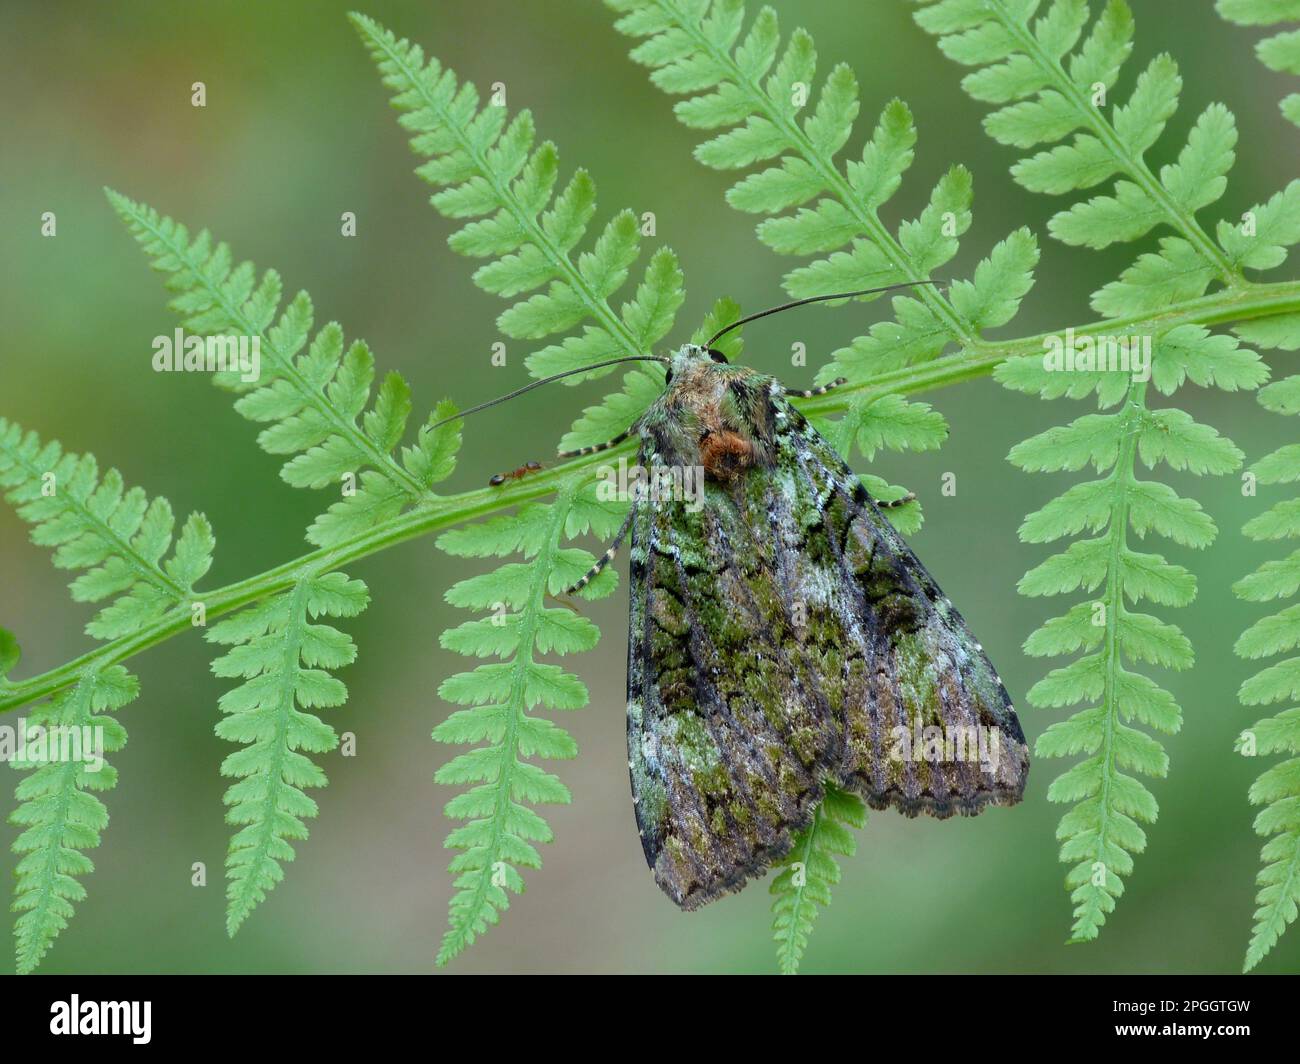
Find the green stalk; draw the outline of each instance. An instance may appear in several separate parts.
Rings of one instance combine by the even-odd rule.
[[[405,542],[551,494],[564,482],[593,475],[596,469],[635,449],[631,440],[616,449],[568,461],[509,485],[434,498],[331,548],[318,549],[259,574],[193,597],[204,605],[207,617],[213,619],[289,588],[304,577],[332,571]],[[1010,357],[1041,355],[1049,332],[1007,341],[978,341],[946,357],[882,374],[799,404],[806,412],[821,415],[841,413],[851,405],[889,394],[910,395],[988,376],[1002,362]],[[1137,332],[1160,333],[1184,323],[1211,325],[1300,313],[1300,280],[1229,289],[1169,306],[1157,314],[1099,321],[1074,328],[1076,336]],[[192,627],[190,604],[186,602],[135,633],[108,642],[59,667],[17,683],[0,681],[0,712],[9,712],[74,685],[85,672],[125,661]]]

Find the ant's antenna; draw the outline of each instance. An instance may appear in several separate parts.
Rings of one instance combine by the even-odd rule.
[[[570,376],[631,361],[651,361],[667,363],[669,359],[659,356],[639,355],[621,357],[569,370],[532,382],[505,395],[469,408],[428,426],[430,429],[439,427],[450,422],[498,405],[541,386]]]
[[[720,338],[738,327],[767,316],[812,303],[882,293],[898,289],[922,285],[938,285],[944,283],[930,280],[904,282],[876,288],[804,298],[764,310],[738,320],[728,325],[712,336],[704,346],[709,349]]]

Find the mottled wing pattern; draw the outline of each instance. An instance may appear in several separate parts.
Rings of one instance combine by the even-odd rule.
[[[777,393],[771,397],[774,460],[725,485],[709,482],[698,513],[682,500],[637,501],[632,526],[628,720],[630,772],[643,848],[661,888],[688,910],[738,887],[789,851],[794,833],[809,823],[827,778],[858,792],[874,806],[945,817],[1019,800],[1029,760],[1024,738],[1001,682],[963,621],[830,445]],[[951,759],[926,742],[927,730],[978,727],[1000,736],[996,757]],[[667,460],[647,439],[641,463],[652,467]]]
[[[874,808],[894,807],[911,817],[923,812],[940,818],[980,812],[987,805],[1008,805],[1020,801],[1028,770],[1028,747],[1003,683],[964,620],[830,444],[795,410],[778,397],[779,420],[791,428],[778,434],[775,509],[779,512],[794,498],[789,518],[773,515],[773,527],[789,527],[801,512],[811,514],[801,542],[787,551],[791,585],[802,589],[810,639],[838,647],[839,670],[827,669],[834,701],[846,725],[844,756],[833,775],[839,784],[859,792]]]
[[[782,589],[769,565],[771,528],[747,526],[745,512],[709,487],[709,503],[693,515],[682,502],[638,504],[632,527],[632,577],[628,689],[629,764],[637,819],[645,854],[661,887],[683,908],[691,909],[733,889],[790,850],[792,831],[807,823],[819,798],[826,768],[841,758],[843,731],[808,657],[797,644]]]

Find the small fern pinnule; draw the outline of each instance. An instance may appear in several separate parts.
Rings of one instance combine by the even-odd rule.
[[[841,163],[837,157],[851,136],[860,106],[854,71],[840,63],[824,79],[810,114],[801,115],[814,96],[817,56],[812,37],[797,28],[783,45],[775,11],[763,7],[745,32],[744,0],[605,0],[620,17],[616,25],[626,35],[643,38],[631,58],[651,68],[651,80],[665,92],[690,97],[675,104],[675,114],[689,128],[721,131],[696,149],[697,160],[713,169],[744,170],[776,159],[776,164],[746,175],[727,192],[727,202],[740,211],[767,216],[757,226],[758,239],[780,255],[820,256],[786,274],[785,289],[796,298],[930,278],[957,254],[959,239],[971,224],[972,179],[965,167],[955,166],[939,180],[921,217],[891,227],[880,216],[912,162],[917,133],[908,106],[896,99],[886,107],[860,158]],[[914,295],[893,297],[895,320],[881,323],[837,352],[816,374],[819,385],[841,378],[858,383],[887,370],[933,360],[952,342],[967,351],[982,347],[981,331],[1008,323],[1031,286],[1038,253],[1034,236],[1023,227],[997,246],[970,281],[956,282],[947,293],[923,285]],[[939,447],[948,434],[944,418],[927,404],[871,393],[857,397],[837,423],[814,419],[847,458],[855,444],[869,461],[879,449],[927,450]],[[912,502],[891,513],[891,521],[906,533],[921,525],[920,504]],[[868,488],[884,499],[899,498],[905,491],[868,476]]]
[[[101,476],[94,456],[65,453],[57,441],[42,443],[38,436],[0,417],[0,486],[23,520],[32,525],[32,542],[54,549],[53,564],[59,569],[82,570],[69,587],[74,601],[96,603],[111,599],[86,626],[86,633],[98,640],[111,640],[135,633],[169,610],[192,599],[193,587],[211,567],[214,540],[208,520],[200,513],[190,514],[178,538],[174,538],[175,518],[166,498],[149,499],[141,488],[127,488],[120,473],[112,468]]]
[[[1216,9],[1221,17],[1238,25],[1276,27],[1288,22],[1300,24],[1300,3],[1295,0],[1216,0]],[[1295,75],[1300,74],[1300,25],[1294,25],[1258,42],[1256,48],[1257,57],[1266,67],[1277,72]],[[1300,93],[1290,93],[1281,100],[1280,111],[1292,123],[1300,127]]]
[[[796,974],[820,906],[829,906],[832,887],[839,882],[840,871],[836,856],[852,857],[856,851],[856,841],[849,828],[863,828],[867,818],[866,804],[855,794],[829,785],[809,827],[797,835],[790,853],[775,868],[775,874],[769,889],[774,898],[772,909],[774,916],[773,927],[780,971],[789,975]]]
[[[290,591],[253,606],[209,628],[206,639],[231,648],[211,664],[215,676],[245,680],[222,696],[218,705],[225,716],[216,727],[217,736],[246,746],[222,761],[221,773],[239,780],[226,791],[227,822],[240,828],[231,840],[227,861],[227,930],[231,936],[284,875],[281,863],[295,857],[290,841],[307,839],[304,819],[317,815],[317,805],[302,789],[326,785],[325,773],[301,751],[326,754],[339,744],[335,730],[307,709],[340,707],[347,699],[346,686],[329,672],[354,662],[357,650],[349,637],[328,624],[314,623],[321,617],[354,617],[365,609],[370,599],[365,585],[338,572],[301,578]]]
[[[488,260],[473,273],[476,285],[488,292],[516,301],[498,317],[497,326],[508,339],[529,341],[570,334],[528,356],[525,363],[537,378],[621,356],[649,354],[669,332],[684,298],[681,271],[674,253],[665,247],[654,252],[632,298],[616,311],[609,302],[624,286],[640,250],[640,222],[630,209],[614,215],[588,250],[573,255],[586,236],[596,209],[596,187],[588,171],[579,168],[556,195],[559,166],[557,147],[548,141],[535,146],[535,123],[528,109],[510,118],[505,104],[493,98],[482,104],[478,91],[411,42],[401,39],[366,16],[353,13],[352,20],[382,74],[403,127],[412,133],[411,148],[427,160],[415,172],[438,189],[430,202],[444,218],[469,221],[449,237],[449,246],[460,254]],[[585,411],[559,445],[566,450],[602,443],[625,431],[662,387],[664,370],[656,366],[630,371],[621,392]],[[603,370],[567,378],[571,385],[611,371]]]
[[[16,968],[21,975],[32,972],[73,915],[74,904],[85,899],[86,891],[76,877],[92,873],[94,865],[83,851],[96,847],[109,819],[107,808],[94,792],[110,790],[117,782],[116,768],[103,761],[103,754],[122,750],[127,738],[123,726],[105,713],[131,703],[139,694],[138,680],[120,665],[83,675],[76,684],[29,712],[26,745],[15,754],[13,768],[28,773],[16,787],[17,806],[9,820],[23,829],[12,847],[19,856],[15,879],[15,910]],[[93,752],[82,746],[80,757],[68,756],[68,747],[57,748],[55,734],[91,744]]]
[[[447,803],[446,816],[467,822],[449,835],[446,846],[462,851],[451,863],[456,889],[437,963],[446,964],[495,923],[509,904],[509,893],[525,890],[520,868],[539,868],[542,861],[533,843],[552,841],[551,828],[530,806],[570,802],[564,783],[529,759],[562,759],[576,757],[577,746],[565,730],[530,711],[539,704],[553,710],[577,710],[588,702],[587,690],[577,676],[537,659],[538,655],[576,653],[594,648],[600,631],[583,615],[546,600],[574,584],[595,562],[589,551],[561,546],[566,539],[589,532],[605,540],[621,525],[627,504],[599,499],[595,484],[565,481],[551,504],[527,504],[516,513],[443,534],[437,544],[454,557],[499,557],[522,553],[524,560],[457,582],[445,595],[451,606],[490,611],[490,616],[466,622],[443,633],[441,643],[446,648],[468,656],[502,659],[450,677],[439,687],[439,697],[461,706],[432,731],[435,741],[475,746],[438,769],[436,781],[446,785],[474,785]],[[580,593],[584,599],[603,597],[616,588],[616,572],[607,568]]]
[[[236,264],[229,248],[204,230],[191,240],[186,227],[111,190],[107,198],[159,271],[168,274],[167,287],[176,294],[169,305],[183,316],[182,326],[198,336],[254,337],[260,345],[260,377],[250,381],[236,369],[215,374],[216,383],[238,394],[235,409],[249,420],[269,425],[258,436],[258,444],[271,455],[292,455],[280,470],[283,480],[296,487],[320,488],[343,484],[347,491],[309,526],[307,540],[318,547],[331,547],[432,497],[430,486],[450,473],[449,436],[433,432],[429,426],[446,414],[435,410],[413,444],[394,453],[404,437],[412,407],[409,387],[397,372],[387,374],[371,402],[375,370],[373,355],[363,341],[346,346],[341,326],[331,321],[312,335],[314,307],[306,291],[299,292],[281,312],[281,281],[275,270],[266,271],[259,282],[251,262]]]
[[[192,513],[177,537],[172,508],[165,498],[149,499],[141,488],[128,488],[116,468],[101,475],[95,457],[65,452],[57,442],[42,443],[38,436],[0,417],[0,487],[21,518],[31,524],[33,543],[54,549],[53,562],[57,568],[81,571],[69,587],[75,602],[108,603],[87,623],[86,633],[99,641],[129,637],[171,610],[193,600],[194,586],[211,567],[214,538],[205,516]],[[17,786],[18,806],[10,819],[24,829],[13,846],[20,859],[15,887],[17,970],[31,972],[72,916],[74,903],[85,898],[85,888],[73,877],[88,874],[94,866],[81,851],[98,845],[108,818],[106,806],[91,792],[113,788],[117,771],[107,764],[93,770],[94,757],[83,746],[54,748],[54,743],[31,740],[13,761],[16,768],[30,772]],[[42,729],[64,728],[78,741],[97,732],[103,744],[98,753],[119,751],[127,741],[124,728],[102,712],[122,707],[138,695],[138,680],[118,665],[84,672],[73,684],[29,713],[29,736]],[[6,631],[0,674],[7,673],[17,661],[17,645]]]
[[[1177,161],[1154,174],[1144,159],[1176,110],[1182,80],[1167,54],[1152,60],[1125,103],[1106,110],[1132,48],[1133,19],[1123,0],[1109,0],[1085,37],[1091,11],[1086,0],[923,0],[916,21],[939,38],[944,54],[977,70],[962,81],[970,95],[1001,106],[984,123],[998,142],[1024,150],[1073,138],[1016,163],[1012,177],[1031,191],[1057,195],[1115,180],[1114,196],[1098,195],[1059,211],[1048,225],[1053,235],[1069,245],[1099,249],[1140,238],[1161,225],[1175,233],[1091,297],[1094,310],[1113,319],[1143,317],[1142,329],[1117,319],[1113,337],[1048,338],[1043,356],[1012,358],[994,373],[1005,386],[1049,398],[1097,396],[1100,407],[1115,413],[1086,415],[1014,447],[1009,459],[1026,471],[1075,471],[1090,463],[1104,478],[1076,485],[1023,522],[1021,539],[1041,544],[1085,532],[1093,533],[1026,573],[1019,590],[1030,596],[1102,591],[1036,630],[1024,647],[1033,656],[1085,653],[1070,665],[1055,669],[1029,691],[1030,703],[1052,708],[1088,702],[1091,706],[1048,728],[1035,747],[1043,757],[1086,756],[1051,785],[1048,799],[1074,805],[1057,829],[1075,911],[1072,941],[1095,939],[1147,839],[1141,825],[1157,818],[1156,799],[1134,773],[1161,778],[1169,765],[1161,745],[1132,723],[1169,734],[1181,726],[1181,711],[1169,692],[1125,666],[1124,658],[1177,670],[1192,666],[1193,648],[1177,627],[1129,607],[1143,598],[1166,606],[1187,605],[1196,593],[1194,574],[1158,555],[1134,551],[1128,536],[1157,532],[1183,546],[1205,548],[1217,531],[1197,502],[1181,498],[1167,485],[1137,478],[1136,462],[1219,475],[1238,468],[1244,456],[1232,443],[1178,409],[1150,410],[1147,385],[1168,396],[1187,380],[1231,391],[1256,388],[1267,380],[1267,369],[1254,352],[1195,323],[1160,330],[1150,319],[1172,301],[1198,298],[1215,282],[1233,291],[1251,287],[1242,271],[1275,267],[1300,235],[1300,218],[1286,216],[1300,196],[1300,181],[1249,214],[1249,224],[1218,223],[1216,244],[1195,216],[1223,196],[1236,142],[1235,119],[1222,104],[1211,104],[1197,120]],[[1238,336],[1275,347],[1263,330],[1240,325]]]
[[[1085,757],[1051,784],[1048,799],[1074,805],[1060,822],[1061,859],[1072,866],[1065,880],[1075,906],[1072,941],[1095,939],[1133,869],[1133,855],[1145,849],[1146,835],[1139,823],[1153,823],[1159,814],[1156,800],[1137,775],[1164,777],[1169,764],[1162,746],[1134,724],[1169,735],[1181,728],[1181,710],[1170,693],[1147,677],[1126,667],[1126,660],[1173,669],[1189,669],[1194,661],[1192,646],[1178,627],[1131,607],[1145,599],[1164,606],[1187,606],[1197,593],[1195,575],[1158,554],[1137,551],[1129,538],[1154,531],[1185,547],[1205,548],[1217,533],[1213,522],[1194,500],[1182,498],[1166,485],[1137,476],[1138,459],[1152,469],[1161,460],[1173,468],[1218,475],[1238,468],[1243,455],[1231,442],[1177,410],[1150,410],[1145,403],[1146,385],[1134,382],[1110,403],[1114,413],[1087,415],[1025,441],[1011,450],[1010,461],[1029,472],[1075,471],[1090,463],[1102,478],[1077,484],[1024,520],[1019,533],[1025,543],[1047,543],[1084,532],[1091,533],[1029,571],[1018,585],[1021,593],[1031,597],[1086,592],[1091,596],[1033,632],[1023,648],[1028,655],[1056,657],[1084,652],[1069,665],[1054,669],[1028,691],[1028,702],[1046,709],[1088,703],[1066,721],[1054,723],[1037,739],[1036,752],[1040,757]]]
[[[1262,773],[1249,790],[1250,802],[1263,807],[1253,823],[1257,834],[1269,837],[1263,848],[1254,928],[1243,968],[1249,971],[1271,951],[1300,908],[1300,757],[1293,756]],[[1238,750],[1248,756],[1271,754],[1300,755],[1300,656],[1292,657],[1266,667],[1243,683],[1238,696],[1245,706],[1292,703],[1293,707],[1257,722],[1238,739]],[[1238,639],[1235,650],[1243,658],[1255,660],[1300,649],[1300,603],[1257,621]],[[1269,561],[1233,586],[1238,597],[1261,603],[1295,596],[1300,589],[1300,548],[1284,558]],[[1300,538],[1300,499],[1281,500],[1246,523],[1243,532],[1254,541],[1273,541]],[[1290,444],[1257,461],[1251,468],[1259,484],[1272,485],[1300,482],[1300,444]],[[1267,386],[1259,392],[1260,403],[1271,412],[1300,415],[1300,376],[1293,376]]]

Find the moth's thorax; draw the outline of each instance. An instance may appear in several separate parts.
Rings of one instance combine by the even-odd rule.
[[[770,463],[770,402],[764,377],[749,368],[714,362],[705,348],[686,344],[671,357],[671,378],[651,428],[664,459],[702,467],[707,477],[722,484],[738,480],[749,468]]]
[[[729,383],[748,371],[714,362],[705,350],[695,345],[686,345],[674,352],[671,361],[671,378],[665,398],[668,405],[689,411],[697,411],[720,405],[724,399]]]

